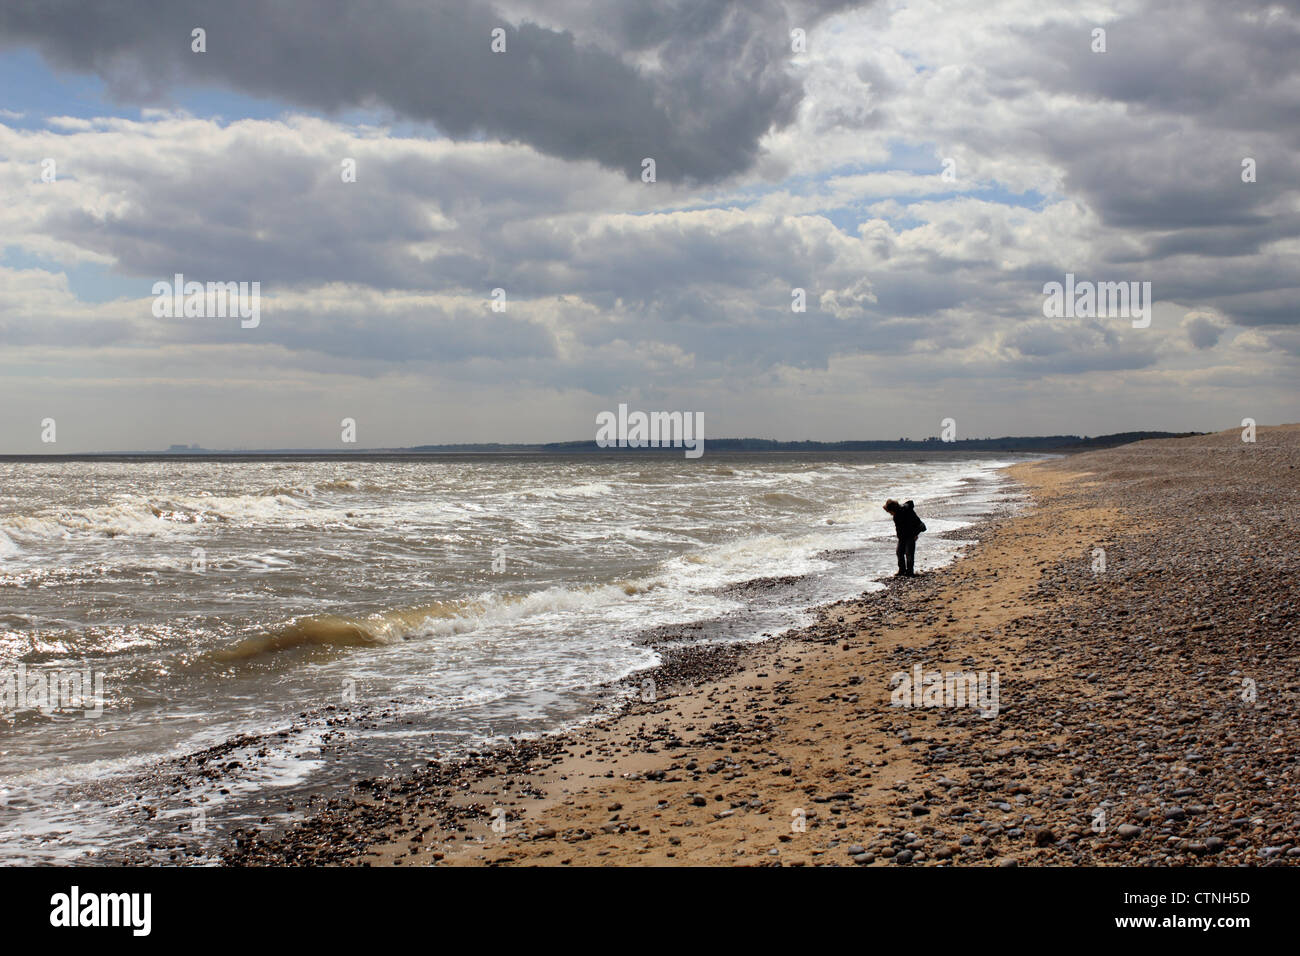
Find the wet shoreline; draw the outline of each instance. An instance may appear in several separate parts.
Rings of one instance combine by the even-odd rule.
[[[656,628],[640,633],[635,642],[655,647],[663,661],[604,687],[616,704],[593,713],[589,721],[469,751],[467,755],[429,761],[426,770],[396,778],[364,778],[355,784],[356,795],[342,795],[320,801],[318,812],[291,827],[236,831],[219,856],[224,865],[255,865],[368,863],[358,858],[373,838],[400,826],[413,801],[423,814],[439,817],[446,830],[463,831],[466,820],[489,820],[492,807],[462,804],[436,794],[453,794],[491,775],[526,775],[530,766],[551,759],[575,743],[589,727],[615,722],[639,712],[648,702],[638,697],[650,680],[657,696],[665,692],[669,698],[741,672],[759,653],[777,646],[834,643],[844,638],[842,608],[876,604],[882,608],[899,607],[909,593],[936,588],[944,573],[962,560],[960,552],[949,563],[905,581],[889,577],[861,595],[811,609],[817,618],[813,623],[759,639],[721,642],[701,640],[701,634],[717,630],[719,621],[702,621]],[[993,508],[969,525],[929,537],[965,541],[978,540],[991,522],[1012,513],[1020,489],[1008,485]],[[799,576],[779,576],[742,582],[724,589],[730,594],[749,596],[797,583]]]
[[[1235,432],[1087,454],[1015,469],[1034,489],[1035,506],[1026,513],[964,532],[980,542],[945,568],[821,610],[815,625],[761,643],[718,649],[688,648],[656,672],[657,699],[626,701],[618,714],[563,733],[481,753],[396,780],[366,781],[356,800],[337,800],[286,833],[242,833],[222,857],[231,865],[1129,865],[1287,865],[1300,860],[1294,751],[1300,741],[1298,605],[1295,584],[1300,428],[1260,429],[1261,452],[1242,447]],[[993,720],[969,708],[892,707],[890,674],[918,667],[1000,670],[1002,699]]]
[[[534,739],[618,715],[629,700],[645,693],[643,684],[685,679],[690,671],[697,681],[740,664],[742,647],[761,645],[796,622],[814,620],[828,598],[844,594],[845,569],[879,568],[882,561],[892,563],[892,545],[869,537],[858,547],[820,552],[812,560],[830,570],[745,579],[701,592],[737,608],[719,617],[647,627],[623,640],[661,659],[655,669],[638,668],[630,676],[558,692],[540,708],[531,700],[508,698],[488,711],[474,710],[469,719],[449,724],[440,710],[422,710],[423,697],[393,698],[368,692],[360,701],[318,704],[297,710],[287,708],[266,729],[210,734],[198,746],[151,760],[139,760],[136,767],[70,784],[56,814],[44,815],[38,793],[22,796],[22,824],[29,849],[9,848],[14,859],[69,864],[212,863],[224,852],[232,829],[257,830],[270,837],[352,793],[356,781],[398,779],[436,761],[458,760],[511,739]],[[940,525],[967,522],[1007,494],[1007,480],[992,472],[965,480],[930,501]],[[941,539],[961,540],[964,528],[930,535],[929,562],[952,560],[954,548],[939,546]]]

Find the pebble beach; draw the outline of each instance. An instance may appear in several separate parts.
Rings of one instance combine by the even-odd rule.
[[[664,664],[652,674],[654,693],[633,696],[617,713],[561,733],[518,741],[398,779],[367,779],[287,831],[238,831],[221,857],[228,865],[1186,866],[1286,866],[1300,859],[1297,745],[1300,740],[1300,654],[1296,619],[1298,426],[1261,427],[1251,443],[1237,430],[1190,438],[1149,441],[1010,468],[1031,499],[1028,506],[956,532],[970,540],[962,558],[939,570],[924,571],[925,535],[918,550],[919,575],[821,610],[817,624],[758,643],[705,649],[665,634]],[[943,699],[903,707],[897,691],[901,675],[933,672],[996,675],[997,713]]]

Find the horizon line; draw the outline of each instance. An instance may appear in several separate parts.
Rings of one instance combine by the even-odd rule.
[[[528,453],[569,451],[585,454],[633,454],[677,451],[680,446],[669,444],[650,446],[599,446],[593,438],[546,442],[455,442],[401,446],[380,446],[353,449],[335,448],[282,448],[214,449],[196,445],[173,445],[165,449],[63,452],[53,453],[0,453],[0,460],[80,458],[146,457],[185,458],[223,456],[333,456],[470,454],[487,452],[508,453]],[[746,437],[706,439],[703,444],[729,446],[732,451],[771,451],[824,448],[834,450],[883,450],[911,445],[926,446],[926,450],[1016,442],[1031,445],[1023,450],[1041,451],[1115,439],[1134,441],[1156,438],[1197,436],[1213,433],[1198,431],[1173,432],[1157,430],[1130,430],[1093,436],[1073,434],[989,436],[946,440],[933,435],[923,438],[811,440]],[[879,447],[854,449],[844,446],[870,446]],[[745,444],[757,446],[749,449],[734,447]]]

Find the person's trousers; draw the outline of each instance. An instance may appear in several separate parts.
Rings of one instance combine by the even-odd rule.
[[[896,551],[899,571],[909,574],[914,574],[914,566],[916,537],[909,538],[899,538]]]

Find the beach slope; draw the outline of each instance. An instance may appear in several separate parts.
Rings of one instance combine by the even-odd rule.
[[[698,658],[679,654],[656,677],[656,697],[585,728],[503,749],[398,781],[366,781],[356,800],[342,801],[278,838],[243,833],[224,856],[228,863],[415,865],[916,865],[1287,864],[1300,857],[1300,802],[1296,798],[1300,703],[1300,652],[1296,629],[1298,425],[1259,429],[1255,443],[1242,442],[1240,432],[1147,442],[1012,468],[1033,497],[1025,512],[978,527],[979,540],[953,565],[825,609],[817,626],[774,640]],[[953,693],[963,677],[923,689],[933,673],[969,675],[974,705]],[[996,713],[988,706],[996,674]]]

